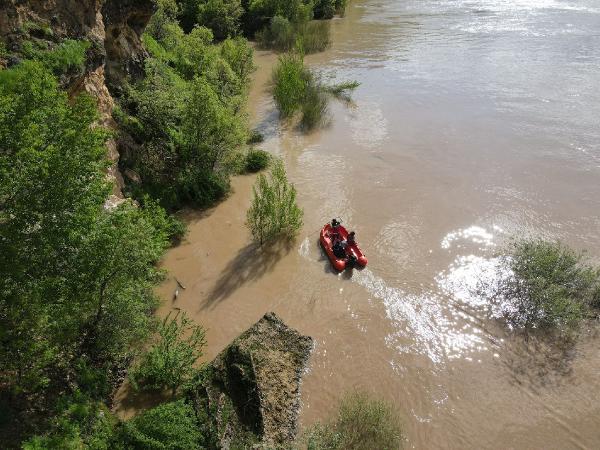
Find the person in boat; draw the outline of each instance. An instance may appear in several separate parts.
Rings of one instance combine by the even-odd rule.
[[[340,222],[336,219],[334,217],[331,222],[331,233],[330,233],[333,244],[334,243],[342,239],[341,238],[341,237],[339,229]]]
[[[335,257],[341,259],[346,257],[346,246],[347,244],[345,240],[338,239],[333,242],[332,250]]]
[[[351,231],[348,236],[347,243],[347,245],[352,245],[356,243],[355,240],[355,232],[353,231]]]

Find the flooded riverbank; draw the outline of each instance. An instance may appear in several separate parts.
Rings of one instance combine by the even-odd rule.
[[[409,448],[597,448],[600,444],[600,405],[594,396],[600,389],[600,354],[596,332],[588,329],[559,368],[490,319],[486,303],[468,289],[483,276],[498,247],[510,236],[532,234],[560,240],[600,258],[600,38],[597,33],[600,11],[591,1],[520,0],[434,1],[354,0],[345,18],[332,22],[333,48],[307,58],[308,65],[339,81],[355,79],[361,82],[352,105],[332,103],[332,123],[325,129],[306,135],[280,124],[267,87],[275,55],[259,51],[251,102],[253,122],[267,138],[262,147],[283,158],[305,211],[305,224],[293,248],[256,253],[243,222],[251,197],[252,176],[235,178],[231,197],[211,211],[187,214],[189,233],[182,245],[169,251],[162,263],[171,275],[159,291],[164,301],[159,315],[179,307],[207,328],[207,361],[267,311],[274,311],[290,325],[317,342],[303,386],[301,421],[306,426],[329,415],[345,391],[360,388],[391,400],[403,414]],[[336,275],[317,245],[319,227],[336,215],[354,230],[370,261],[367,269]],[[173,301],[176,276],[187,288]]]

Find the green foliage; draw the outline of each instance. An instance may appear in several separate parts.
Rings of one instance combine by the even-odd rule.
[[[241,84],[247,87],[249,86],[251,74],[256,68],[253,62],[253,50],[246,39],[239,37],[227,39],[221,44],[220,50],[221,56],[229,65],[239,79]]]
[[[279,237],[293,238],[302,226],[303,210],[298,207],[296,200],[296,191],[293,185],[289,183],[282,160],[277,160],[273,162],[268,178],[260,173],[253,189],[253,198],[251,206],[247,212],[247,225],[252,235],[253,239],[261,244]]]
[[[245,34],[251,36],[259,30],[268,25],[271,20],[276,16],[282,17],[293,23],[298,23],[305,22],[312,19],[312,3],[301,0],[248,0],[246,8],[246,13],[243,18]]]
[[[41,62],[26,61],[0,73],[0,365],[0,386],[26,414],[52,409],[58,395],[79,390],[89,398],[102,399],[111,392],[115,369],[126,362],[135,347],[144,341],[152,320],[150,314],[157,303],[152,290],[161,276],[154,266],[167,246],[174,226],[160,207],[151,204],[139,209],[127,201],[109,211],[103,207],[111,188],[106,179],[106,131],[95,125],[97,118],[95,101],[85,95],[72,100],[58,88],[57,80]],[[82,428],[76,430],[62,433],[77,439]]]
[[[304,53],[309,54],[324,51],[331,45],[330,28],[330,23],[325,21],[311,21],[306,23],[302,24],[297,27],[298,42]]]
[[[324,85],[318,76],[305,67],[302,54],[294,52],[280,56],[277,65],[274,69],[272,77],[273,85],[273,97],[282,117],[289,118],[299,111],[302,113],[301,125],[308,130],[325,123],[328,110],[328,101],[330,96],[350,101],[349,91],[354,89],[360,84],[354,81],[346,82],[331,86]]]
[[[5,58],[8,56],[8,50],[7,52],[6,44],[2,41],[0,41],[0,58],[4,59]]]
[[[302,55],[294,53],[289,53],[279,57],[277,66],[274,69],[272,77],[273,81],[273,97],[282,117],[286,118],[291,116],[301,108],[302,103],[310,75],[308,70],[304,66]]]
[[[100,402],[91,400],[79,392],[75,392],[72,396],[64,397],[59,400],[56,413],[52,420],[50,431],[41,436],[35,436],[23,444],[23,450],[69,449],[112,450],[116,445],[115,437],[118,421],[111,413],[105,405]]]
[[[360,83],[356,81],[347,81],[325,87],[326,92],[331,93],[334,97],[345,100],[350,100],[350,92],[354,90],[360,86]]]
[[[512,244],[504,258],[505,264],[512,273],[511,277],[506,277],[497,288],[496,297],[512,306],[506,310],[505,316],[510,325],[530,331],[534,329],[549,330],[555,329],[563,331],[575,330],[590,308],[600,307],[600,269],[592,266],[586,261],[583,255],[559,243],[536,240],[521,240]]]
[[[373,399],[363,393],[355,393],[345,397],[340,404],[338,413],[334,420],[325,424],[317,424],[307,432],[306,443],[308,450],[364,450],[368,449],[395,450],[403,447],[403,439],[401,421],[391,405],[383,401]]]
[[[250,149],[246,155],[245,168],[247,172],[257,172],[267,168],[270,162],[271,158],[269,153],[263,150],[257,149]]]
[[[317,0],[314,5],[314,17],[317,19],[331,19],[336,14],[343,15],[347,4],[347,0]]]
[[[248,132],[243,108],[247,96],[251,73],[254,69],[252,48],[244,38],[225,39],[220,45],[212,45],[213,37],[211,30],[198,26],[186,35],[168,13],[162,13],[161,25],[151,23],[150,33],[142,37],[153,57],[146,61],[146,78],[126,91],[115,117],[123,127],[139,144],[139,150],[122,161],[124,166],[134,169],[143,182],[129,187],[137,198],[148,194],[170,210],[188,204],[205,208],[224,196],[229,191],[229,175],[232,171],[231,161],[246,141]]]
[[[220,40],[237,35],[239,33],[240,21],[243,11],[242,5],[240,0],[204,0],[199,3],[198,10],[198,24],[210,28],[213,32],[216,39]]]
[[[256,144],[261,143],[264,141],[264,137],[262,133],[261,133],[257,130],[252,130],[249,137],[247,141],[247,144]]]
[[[197,371],[193,366],[202,355],[202,351],[205,344],[205,333],[202,327],[194,324],[184,313],[180,317],[177,313],[176,317],[167,316],[159,326],[157,339],[148,351],[144,353],[130,373],[130,380],[135,388],[152,391],[160,391],[168,388],[174,393],[184,384],[192,379]]]
[[[304,53],[308,54],[322,51],[329,47],[331,43],[330,34],[330,23],[323,21],[310,21],[306,22],[292,23],[286,18],[279,16],[274,16],[268,27],[266,27],[256,35],[258,41],[262,47],[274,49],[280,51],[289,51],[297,47],[301,48]]]
[[[26,41],[23,45],[21,50],[25,58],[40,61],[57,75],[64,74],[70,72],[82,72],[86,59],[86,52],[90,46],[89,41],[82,41],[67,39],[54,48],[49,49],[40,44],[35,44],[31,41]]]
[[[328,107],[328,99],[320,83],[313,78],[315,77],[310,77],[304,95],[303,101],[301,106],[302,116],[301,124],[304,128],[309,130],[314,128],[323,124],[327,115]]]
[[[163,404],[146,411],[129,421],[124,423],[121,438],[125,448],[139,450],[186,450],[201,449],[203,441],[193,407],[181,400]]]

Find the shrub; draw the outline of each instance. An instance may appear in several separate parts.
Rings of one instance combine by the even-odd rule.
[[[203,448],[201,435],[193,407],[182,400],[162,404],[144,412],[132,419],[124,423],[121,433],[121,440],[126,448],[137,450],[190,450]]]
[[[504,266],[510,270],[510,276],[503,277],[494,294],[496,300],[504,304],[504,315],[510,325],[528,331],[535,329],[555,329],[566,331],[576,329],[590,307],[600,307],[600,269],[592,267],[585,259],[583,255],[559,243],[533,239],[513,242],[503,258]]]
[[[273,163],[268,179],[265,175],[260,174],[254,187],[252,204],[247,213],[247,225],[251,232],[253,239],[261,244],[279,237],[293,238],[302,226],[303,210],[298,207],[296,200],[296,191],[293,185],[288,182],[283,161],[278,160]]]
[[[256,35],[257,40],[262,47],[274,49],[280,51],[289,51],[297,47],[301,48],[304,53],[308,54],[322,51],[329,47],[331,43],[330,32],[330,24],[325,21],[310,21],[306,22],[292,23],[286,18],[279,16],[274,16],[269,25]]]
[[[239,32],[240,21],[243,11],[240,0],[206,0],[198,5],[198,24],[210,28],[213,32],[215,38],[220,40],[237,35]]]
[[[330,28],[330,23],[325,21],[312,21],[299,26],[299,30],[298,32],[300,45],[304,52],[304,53],[309,54],[324,51],[331,45]]]
[[[54,416],[51,421],[50,430],[43,435],[31,438],[23,444],[23,450],[70,449],[85,448],[99,450],[108,450],[114,448],[118,420],[101,402],[93,401],[78,392],[73,395],[61,398]]]
[[[286,119],[301,110],[302,115],[301,125],[308,130],[325,123],[328,109],[328,95],[350,101],[349,91],[354,89],[360,84],[355,81],[344,82],[336,85],[330,86],[322,84],[318,76],[305,67],[302,54],[294,53],[289,53],[279,57],[279,61],[273,72],[272,78],[273,84],[273,97],[282,117]]]
[[[300,109],[305,94],[306,86],[309,76],[309,72],[305,69],[302,56],[295,53],[289,53],[279,57],[277,66],[274,69],[272,77],[274,87],[273,92],[274,100],[283,118],[289,117]]]
[[[264,137],[262,133],[261,133],[257,130],[252,130],[250,134],[250,136],[247,141],[247,144],[254,144],[261,143],[264,141]]]
[[[268,25],[271,19],[277,16],[287,19],[289,22],[294,23],[306,22],[312,18],[312,3],[301,0],[248,0],[245,14],[243,20],[244,29],[247,36],[251,36]]]
[[[204,329],[200,326],[195,324],[183,314],[171,318],[170,313],[158,327],[158,336],[156,341],[147,352],[145,352],[130,373],[130,379],[134,388],[152,391],[158,391],[169,388],[175,394],[178,388],[193,378],[196,373],[194,365],[202,355],[202,351],[205,344],[205,336]]]
[[[314,17],[317,19],[331,19],[336,14],[343,15],[345,11],[347,0],[317,0],[314,5]]]
[[[257,172],[262,170],[266,168],[269,164],[270,158],[270,154],[263,150],[255,149],[251,149],[247,154],[245,164],[246,171],[251,172]]]
[[[81,41],[68,39],[62,42],[53,49],[50,50],[40,44],[35,44],[30,41],[24,43],[22,49],[23,55],[28,59],[38,60],[57,75],[68,73],[73,71],[82,72],[86,59],[86,52],[90,45],[89,41]]]
[[[305,129],[309,130],[323,124],[328,110],[328,100],[324,90],[319,82],[311,75],[307,84],[301,108],[302,114],[302,125]]]
[[[307,450],[364,450],[368,449],[389,450],[394,450],[402,447],[403,439],[401,421],[391,405],[383,401],[372,399],[364,393],[355,393],[345,397],[340,404],[338,413],[334,420],[325,424],[318,424],[311,428],[306,435]]]
[[[293,48],[297,40],[297,36],[294,28],[287,18],[276,16],[271,19],[271,23],[255,36],[262,48],[270,48],[282,51],[288,51]]]

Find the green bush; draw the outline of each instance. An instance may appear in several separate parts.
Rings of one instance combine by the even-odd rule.
[[[210,28],[213,32],[215,38],[219,40],[235,36],[239,33],[240,21],[243,11],[240,0],[205,0],[200,3],[198,9],[198,24]]]
[[[256,144],[261,143],[264,141],[264,137],[262,133],[261,133],[257,130],[252,130],[250,136],[247,141],[247,144]]]
[[[298,207],[296,200],[296,191],[293,185],[288,182],[284,166],[282,160],[276,160],[272,165],[269,176],[259,174],[257,181],[253,189],[253,198],[251,206],[247,212],[247,225],[252,235],[253,239],[261,244],[279,237],[293,238],[302,226],[303,210]]]
[[[345,11],[347,0],[317,0],[314,5],[314,17],[317,19],[331,19],[336,14],[343,15]]]
[[[270,24],[261,31],[256,34],[256,38],[261,47],[275,49],[281,51],[288,51],[294,48],[297,38],[296,31],[288,19],[280,16],[276,16],[271,20]]]
[[[304,66],[302,54],[294,53],[289,53],[279,57],[278,63],[274,69],[272,77],[273,87],[273,97],[282,118],[289,118],[299,111],[302,113],[301,125],[308,130],[327,122],[328,102],[330,96],[350,101],[349,91],[353,90],[360,84],[354,81],[346,82],[330,86],[322,84],[319,77]]]
[[[505,308],[505,316],[510,325],[530,331],[535,329],[546,330],[555,329],[567,331],[576,329],[589,310],[600,306],[600,269],[592,266],[586,261],[583,255],[559,243],[533,239],[516,241],[508,249],[504,258],[504,266],[510,270],[511,276],[502,278],[500,284],[496,287],[495,298],[502,303],[508,302],[509,308]]]
[[[292,23],[286,18],[279,16],[275,16],[267,27],[266,27],[256,35],[257,40],[262,47],[273,49],[280,51],[289,51],[297,47],[301,48],[305,54],[309,54],[322,51],[329,47],[331,43],[330,32],[330,24],[325,21],[312,21],[296,23]]]
[[[301,106],[302,116],[301,124],[305,129],[309,130],[314,128],[323,124],[326,118],[328,110],[328,99],[320,83],[311,76],[308,83],[304,94],[304,98]]]
[[[270,154],[264,150],[256,149],[252,149],[248,151],[246,156],[245,167],[247,172],[257,172],[262,170],[268,167],[270,160]]]
[[[403,447],[403,438],[401,421],[391,405],[383,401],[373,399],[363,393],[355,393],[345,397],[340,404],[338,414],[331,422],[324,424],[318,424],[307,431],[306,438],[307,450],[368,450],[372,449],[385,450],[395,450]]]
[[[40,61],[57,75],[75,71],[80,72],[82,71],[86,61],[86,52],[90,46],[89,41],[81,41],[68,39],[60,43],[59,45],[52,49],[27,41],[22,45],[22,52],[25,58]]]
[[[203,448],[203,438],[199,430],[194,408],[182,400],[162,404],[139,415],[123,424],[120,438],[125,448],[135,450],[191,450]]]
[[[110,450],[116,447],[117,442],[115,438],[117,433],[118,421],[103,403],[91,400],[79,392],[75,392],[72,396],[64,397],[59,400],[55,416],[51,419],[51,429],[43,435],[33,437],[23,443],[23,450],[72,449],[84,448],[94,450]]]
[[[300,26],[298,32],[300,45],[305,54],[310,54],[326,50],[331,45],[330,28],[330,23],[326,21],[311,21]]]
[[[272,77],[273,85],[273,97],[282,117],[286,118],[291,116],[300,109],[304,98],[307,83],[310,76],[308,71],[304,66],[302,55],[294,53],[289,53],[279,57],[278,63],[274,69]]]
[[[146,194],[160,201],[162,206],[171,210],[190,205],[203,208],[210,206],[225,196],[229,190],[229,174],[237,172],[234,161],[247,139],[248,132],[244,109],[250,82],[250,75],[254,69],[252,48],[246,39],[239,37],[227,39],[218,45],[213,44],[213,32],[206,27],[196,27],[186,35],[172,17],[172,11],[163,13],[163,21],[159,24],[152,19],[149,29],[153,34],[144,34],[143,39],[152,55],[146,62],[146,76],[144,80],[128,88],[114,114],[116,119],[138,144],[138,150],[122,158],[121,165],[134,170],[140,177],[141,183],[130,183],[128,189],[138,200]]]
[[[246,36],[252,36],[258,31],[269,25],[270,22],[276,15],[286,19],[292,23],[296,23],[305,22],[312,19],[312,3],[301,0],[248,0],[245,13],[243,19],[243,25]]]
[[[149,350],[145,352],[130,372],[130,380],[135,389],[139,389],[151,391],[160,391],[169,388],[174,395],[178,388],[192,379],[197,372],[193,365],[202,355],[202,351],[205,344],[205,333],[203,327],[194,324],[184,313],[172,318],[169,314],[159,326],[156,340]]]

